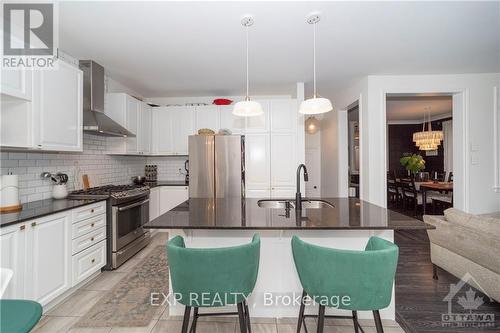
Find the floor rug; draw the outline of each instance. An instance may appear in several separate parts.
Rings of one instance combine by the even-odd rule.
[[[148,326],[154,315],[158,310],[158,305],[151,305],[151,292],[168,294],[168,270],[165,246],[158,246],[152,250],[150,254],[127,275],[111,290],[90,309],[74,326],[77,327],[129,327]]]

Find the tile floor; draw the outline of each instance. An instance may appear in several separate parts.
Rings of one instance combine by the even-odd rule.
[[[115,327],[93,328],[71,328],[75,323],[109,290],[129,272],[156,246],[166,242],[167,233],[157,233],[153,239],[152,243],[133,258],[116,270],[103,272],[95,279],[80,288],[69,298],[46,313],[35,328],[34,333],[57,333],[61,332],[80,333],[176,333],[180,332],[182,324],[182,317],[170,317],[167,307],[159,307],[157,313],[147,327]],[[266,318],[252,318],[252,333],[296,333],[296,318],[282,318],[278,319]],[[236,317],[205,317],[198,320],[197,333],[239,333],[239,326]],[[324,333],[349,333],[354,332],[351,320],[326,319]],[[384,322],[384,332],[389,333],[399,333],[404,332],[394,321]],[[376,333],[376,331],[372,320],[360,320],[366,333]],[[307,324],[309,332],[316,332],[315,319],[309,318]]]

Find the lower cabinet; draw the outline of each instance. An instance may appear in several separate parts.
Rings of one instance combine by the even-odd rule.
[[[91,215],[85,219],[77,218],[86,206],[42,217],[0,229],[1,261],[1,267],[12,269],[14,274],[7,290],[2,297],[8,299],[14,298],[34,300],[45,305],[101,269],[106,263],[106,203],[104,202],[88,205],[93,212],[100,212],[100,215]]]
[[[26,258],[27,258],[26,277],[26,295],[28,299],[36,300],[43,305],[55,298],[71,287],[70,267],[71,249],[70,215],[67,211],[63,213],[51,215],[31,222],[28,225],[29,230],[28,235]]]
[[[160,189],[160,197],[159,214],[161,215],[175,207],[185,201],[189,199],[189,190],[188,186],[161,186]]]

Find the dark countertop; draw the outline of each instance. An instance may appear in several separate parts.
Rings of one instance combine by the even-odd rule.
[[[355,198],[320,198],[332,204],[335,208],[303,209],[300,217],[296,217],[295,210],[275,209],[262,208],[257,205],[258,199],[246,199],[240,200],[191,198],[188,200],[143,226],[149,229],[266,229],[271,230],[300,229],[322,230],[333,229],[356,230],[367,230],[384,229],[391,230],[434,229],[434,227],[421,221]]]
[[[103,199],[93,200],[81,200],[59,199],[58,200],[52,199],[48,199],[44,200],[35,201],[23,204],[22,211],[4,214],[0,214],[0,227],[4,227],[48,215],[68,210],[93,203],[104,200]]]
[[[162,186],[188,186],[189,184],[184,181],[158,181],[154,182],[149,182],[143,183],[146,185],[150,187],[151,188]]]

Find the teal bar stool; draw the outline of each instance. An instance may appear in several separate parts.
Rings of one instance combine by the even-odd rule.
[[[379,310],[388,307],[391,301],[392,289],[397,265],[399,250],[397,245],[377,237],[370,237],[364,251],[340,250],[309,244],[294,236],[292,240],[292,250],[296,268],[303,288],[303,292],[298,321],[297,332],[300,333],[302,322],[305,327],[305,317],[304,312],[305,308],[304,299],[307,295],[319,304],[318,324],[317,333],[323,333],[324,317],[348,318],[353,320],[355,332],[364,332],[358,321],[357,311],[372,311],[378,333],[384,333],[380,317]],[[352,311],[352,316],[325,316],[325,307],[335,307],[340,309]],[[343,297],[348,297],[346,302],[341,301]]]
[[[26,333],[30,332],[40,319],[42,314],[42,306],[37,302],[26,300],[18,300],[2,299],[0,302],[0,332],[4,333]]]
[[[176,300],[185,306],[182,333],[187,333],[191,309],[194,308],[194,317],[190,332],[196,332],[197,321],[200,316],[223,315],[239,315],[240,333],[251,332],[250,317],[246,300],[253,290],[255,285],[258,273],[260,253],[260,239],[259,235],[254,235],[251,243],[233,247],[204,249],[198,248],[186,248],[182,236],[177,236],[168,241],[167,249],[171,281],[174,295]],[[199,307],[217,307],[236,304],[239,312],[211,313],[199,313]]]

